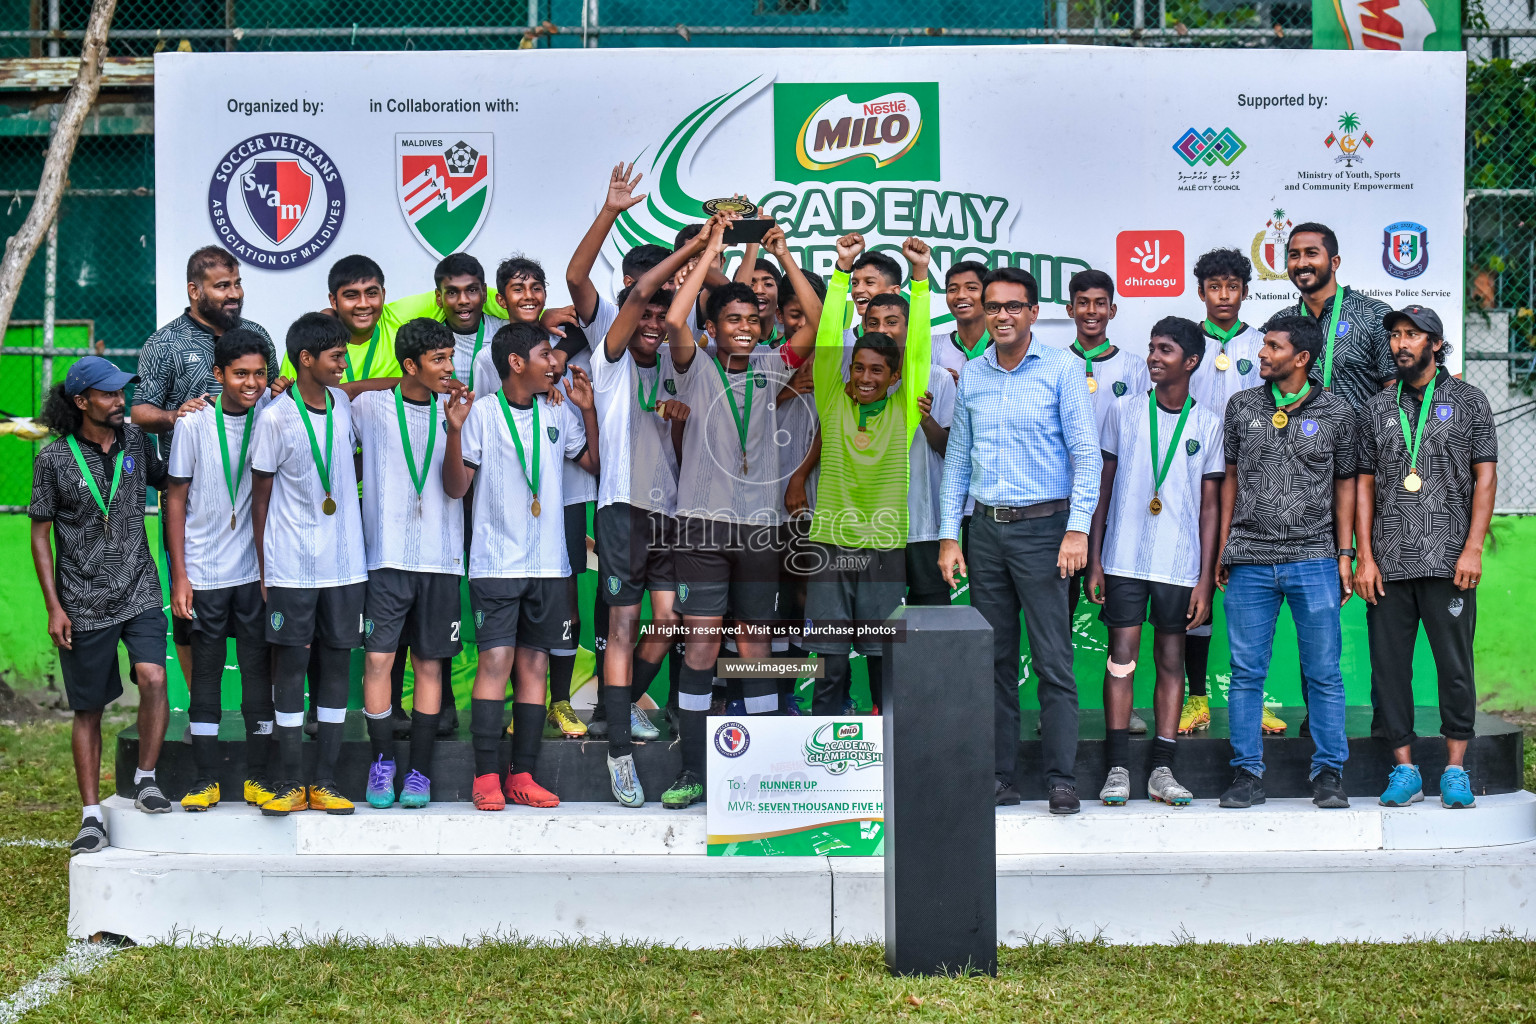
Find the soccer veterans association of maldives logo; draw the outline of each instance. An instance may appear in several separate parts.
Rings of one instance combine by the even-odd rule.
[[[717,751],[723,756],[730,758],[738,757],[745,753],[750,745],[750,736],[746,728],[738,722],[732,721],[723,724],[715,731],[714,741]]]
[[[303,266],[320,256],[336,239],[345,214],[345,188],[337,167],[325,151],[304,138],[280,133],[268,133],[247,138],[229,149],[217,163],[208,188],[208,212],[218,238],[241,262],[270,269],[289,269]]]
[[[1410,279],[1423,273],[1427,267],[1427,230],[1424,225],[1413,222],[1404,221],[1391,224],[1384,229],[1383,242],[1382,265],[1388,274],[1399,279]]]
[[[408,227],[419,242],[439,259],[466,248],[486,221],[491,203],[493,178],[493,133],[456,133],[431,136],[415,133],[395,135],[395,165],[398,203]]]

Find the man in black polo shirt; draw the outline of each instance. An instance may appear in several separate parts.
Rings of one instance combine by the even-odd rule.
[[[219,246],[210,245],[193,252],[187,263],[187,292],[189,304],[181,315],[152,334],[141,348],[131,419],[143,431],[158,436],[160,455],[168,461],[173,427],[180,412],[201,409],[202,399],[220,394],[223,387],[214,375],[214,342],[227,331],[239,327],[254,332],[268,343],[268,381],[277,381],[279,366],[271,338],[262,326],[241,316],[244,295],[239,263],[233,255]],[[173,618],[173,637],[184,674],[190,677],[190,620]]]
[[[62,384],[52,387],[40,420],[58,437],[36,457],[30,514],[32,556],[47,608],[49,636],[59,649],[61,673],[73,718],[72,744],[77,780],[84,807],[81,831],[71,847],[71,855],[98,851],[108,844],[98,791],[102,750],[101,717],[104,707],[122,693],[117,652],[119,641],[128,649],[132,678],[139,687],[139,765],[135,775],[136,807],[150,813],[167,813],[171,807],[156,783],[155,767],[168,719],[165,661],[166,623],[157,568],[148,548],[144,522],[145,486],[162,487],[167,465],[141,428],[124,422],[124,386],[138,379],[98,356],[78,360]]]
[[[1308,222],[1296,226],[1290,234],[1287,250],[1287,274],[1301,294],[1299,303],[1282,311],[1276,316],[1303,316],[1315,319],[1324,332],[1325,347],[1308,374],[1358,410],[1396,374],[1382,321],[1392,308],[1385,303],[1340,284],[1336,277],[1341,261],[1337,236],[1324,224]]]
[[[1397,385],[1373,396],[1359,413],[1360,457],[1355,529],[1360,549],[1355,585],[1367,604],[1373,702],[1395,761],[1381,804],[1401,807],[1423,799],[1421,775],[1411,756],[1415,737],[1412,662],[1419,627],[1422,622],[1437,666],[1441,716],[1449,763],[1438,783],[1445,808],[1471,807],[1475,801],[1463,758],[1473,733],[1476,699],[1473,662],[1473,641],[1482,550],[1495,502],[1498,448],[1490,405],[1480,389],[1448,374],[1443,365],[1449,348],[1438,314],[1413,304],[1384,318],[1399,376]]]
[[[1348,807],[1340,773],[1348,755],[1340,658],[1342,644],[1340,609],[1352,592],[1352,546],[1356,467],[1355,412],[1346,401],[1310,375],[1325,345],[1316,318],[1288,316],[1270,320],[1259,355],[1261,386],[1237,392],[1228,402],[1225,422],[1226,476],[1222,491],[1218,584],[1223,586],[1232,670],[1228,702],[1234,780],[1221,799],[1222,807],[1244,807],[1264,802],[1261,719],[1263,694],[1281,602],[1288,604],[1296,626],[1314,747],[1310,773],[1314,803],[1321,807]]]

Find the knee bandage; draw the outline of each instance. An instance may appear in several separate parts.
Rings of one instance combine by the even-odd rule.
[[[1110,675],[1119,678],[1124,678],[1133,676],[1136,665],[1135,659],[1125,664],[1120,663],[1109,657],[1107,664],[1107,670]]]

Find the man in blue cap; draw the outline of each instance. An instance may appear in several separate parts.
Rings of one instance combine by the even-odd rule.
[[[132,678],[139,688],[139,764],[133,781],[138,809],[150,813],[168,813],[171,807],[155,779],[155,767],[167,724],[165,617],[157,568],[148,546],[144,522],[145,487],[164,487],[167,467],[153,442],[139,426],[124,421],[125,385],[139,380],[102,357],[87,356],[72,366],[64,382],[51,388],[39,420],[57,436],[36,458],[30,508],[32,556],[47,608],[49,636],[58,648],[65,692],[73,713],[72,751],[83,805],[82,826],[70,854],[97,852],[108,844],[99,801],[102,709],[124,692],[118,672],[118,643],[128,650]]]

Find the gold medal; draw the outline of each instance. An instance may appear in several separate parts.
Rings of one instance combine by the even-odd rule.
[[[1215,360],[1215,365],[1218,370],[1224,371],[1229,369],[1231,365],[1231,360],[1224,351],[1219,353]]]
[[[538,498],[536,497],[532,499],[530,507],[531,514],[535,517],[539,516],[541,512],[541,504]]]
[[[236,513],[232,511],[230,519],[230,528],[233,532],[236,528]]]
[[[1415,493],[1421,490],[1423,483],[1423,478],[1412,468],[1402,483],[1405,490]]]
[[[702,205],[704,211],[707,216],[712,216],[718,213],[736,214],[743,219],[752,217],[758,210],[758,205],[743,197],[734,196],[727,198],[718,198],[705,201]]]
[[[325,515],[329,516],[334,515],[337,509],[336,503],[332,497],[327,495],[322,504],[322,510]]]
[[[1288,423],[1289,416],[1282,410],[1277,409],[1271,417],[1271,422],[1276,429],[1283,429]]]
[[[853,441],[855,447],[861,450],[867,449],[872,444],[872,438],[867,432],[860,431],[856,435]]]
[[[1091,376],[1087,376],[1087,386],[1090,394],[1095,393],[1098,389],[1098,385],[1096,379]]]
[[[743,452],[741,467],[741,471],[745,476],[749,471],[748,460],[746,454]]]
[[[1154,495],[1153,499],[1149,503],[1149,512],[1153,515],[1159,515],[1163,509],[1163,504],[1158,496]]]

